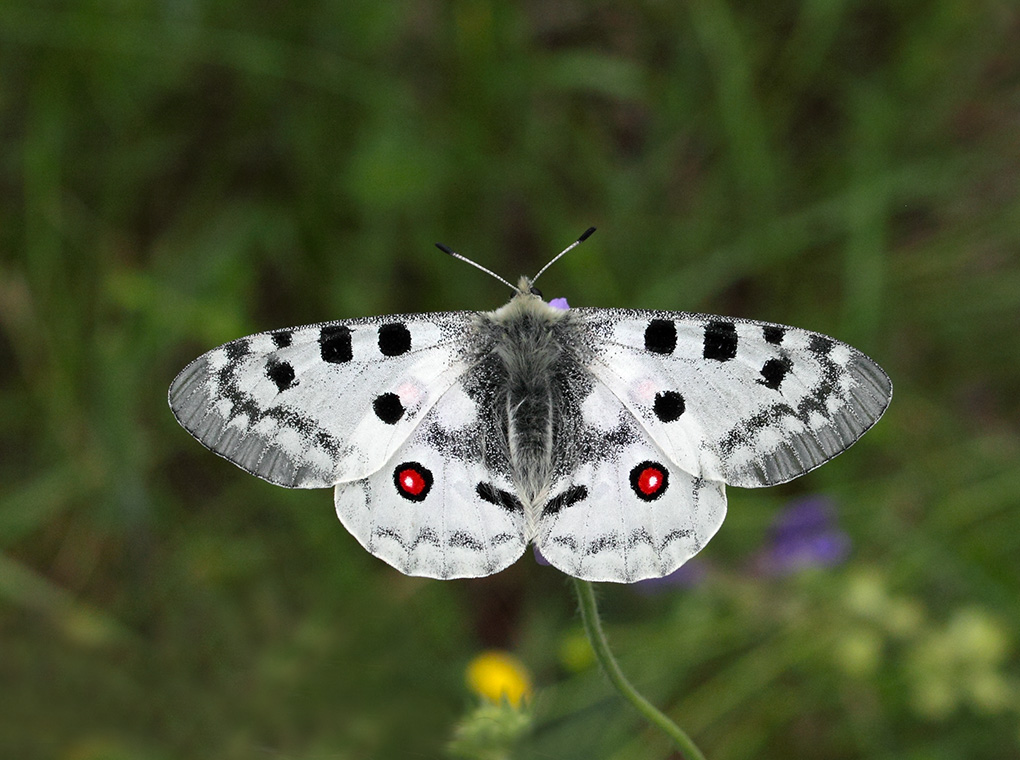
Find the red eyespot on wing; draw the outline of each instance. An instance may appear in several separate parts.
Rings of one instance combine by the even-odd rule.
[[[668,471],[661,463],[646,461],[639,464],[632,469],[630,475],[630,481],[632,489],[639,498],[645,501],[653,501],[662,495],[668,488]]]
[[[638,487],[646,496],[654,493],[659,490],[661,483],[661,473],[651,468],[647,468],[640,473],[638,480]]]
[[[416,462],[407,462],[397,466],[394,471],[394,482],[398,494],[411,501],[420,502],[425,500],[433,484],[433,475],[428,469]]]
[[[401,472],[399,476],[401,488],[407,493],[414,496],[418,496],[425,488],[425,482],[420,473],[414,470],[408,469]]]

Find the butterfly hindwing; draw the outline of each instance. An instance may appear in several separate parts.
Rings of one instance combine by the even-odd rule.
[[[723,483],[698,477],[676,465],[649,437],[634,416],[607,387],[596,381],[581,405],[581,420],[573,467],[562,475],[550,490],[551,497],[542,509],[536,543],[543,556],[557,568],[570,575],[592,581],[630,582],[669,574],[698,552],[719,529],[727,508]]]
[[[341,480],[356,478],[378,470],[408,436],[434,403],[466,370],[460,351],[473,316],[469,312],[448,313],[350,320],[267,332],[232,341],[199,357],[179,374],[169,389],[169,403],[178,421],[207,447],[253,474],[282,486],[307,488],[328,487]]]
[[[424,417],[411,436],[379,471],[365,478],[336,485],[334,502],[341,522],[367,550],[406,574],[438,578],[479,577],[499,571],[519,559],[526,545],[522,504],[514,496],[505,461],[498,454],[483,460],[491,417],[479,411],[477,402],[466,394],[462,383],[449,389]]]
[[[573,312],[596,348],[589,370],[617,395],[672,462],[695,476],[746,488],[783,483],[821,465],[854,443],[882,415],[891,397],[891,382],[879,366],[861,352],[837,340],[802,329],[761,322],[687,313],[596,309],[578,309]]]

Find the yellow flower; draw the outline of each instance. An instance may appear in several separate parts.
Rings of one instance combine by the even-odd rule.
[[[466,674],[466,681],[470,689],[485,699],[497,704],[505,700],[514,707],[520,707],[524,701],[531,697],[532,687],[529,673],[521,662],[505,651],[491,650],[479,654],[469,663]]]

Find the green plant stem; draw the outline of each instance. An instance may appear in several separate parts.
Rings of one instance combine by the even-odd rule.
[[[698,748],[685,732],[639,693],[624,675],[609,648],[607,639],[603,630],[598,612],[593,585],[589,582],[575,578],[574,583],[579,602],[582,620],[588,638],[603,670],[617,691],[639,711],[648,721],[662,730],[671,738],[686,760],[705,760],[704,756]]]

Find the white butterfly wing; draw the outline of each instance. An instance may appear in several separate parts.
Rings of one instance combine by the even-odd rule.
[[[489,419],[481,419],[477,402],[469,396],[462,383],[450,388],[426,414],[411,436],[379,471],[363,479],[337,484],[334,503],[341,522],[369,552],[406,574],[442,579],[486,576],[507,567],[520,557],[526,545],[523,510],[508,479],[505,460],[498,447],[488,446],[484,436],[493,429]]]
[[[572,309],[561,339],[577,353],[556,371],[562,373],[557,421],[523,418],[523,425],[560,426],[548,491],[540,457],[517,462],[512,478],[509,458],[521,420],[505,420],[508,377],[502,351],[527,352],[514,344],[536,324],[527,301],[486,318],[470,312],[385,317],[327,323],[248,336],[208,352],[183,370],[170,387],[169,402],[179,422],[210,449],[259,477],[288,487],[335,487],[335,505],[342,523],[371,552],[405,573],[440,578],[491,575],[516,560],[531,537],[551,564],[582,579],[629,582],[668,574],[699,551],[718,529],[726,512],[724,484],[752,487],[783,482],[811,470],[850,446],[882,415],[891,398],[891,382],[878,365],[852,347],[816,333],[780,325],[695,314],[594,309]],[[543,437],[531,429],[524,448]],[[535,361],[550,359],[538,346]]]
[[[849,447],[880,418],[891,400],[892,384],[878,364],[852,347],[827,336],[797,328],[755,321],[695,314],[582,308],[571,311],[584,327],[595,353],[588,369],[616,395],[669,460],[693,476],[748,488],[782,483],[814,469]]]
[[[180,424],[207,447],[247,471],[280,486],[308,488],[330,487],[340,481],[361,478],[383,466],[420,422],[434,403],[468,369],[461,351],[475,315],[469,311],[331,322],[258,334],[232,341],[199,357],[178,375],[169,390],[169,403]]]
[[[670,461],[615,394],[601,383],[596,383],[581,405],[582,428],[576,453],[578,467],[560,477],[550,491],[554,495],[542,510],[536,542],[540,552],[551,564],[567,574],[591,581],[631,582],[669,574],[701,550],[722,524],[726,510],[725,484],[696,476]]]

